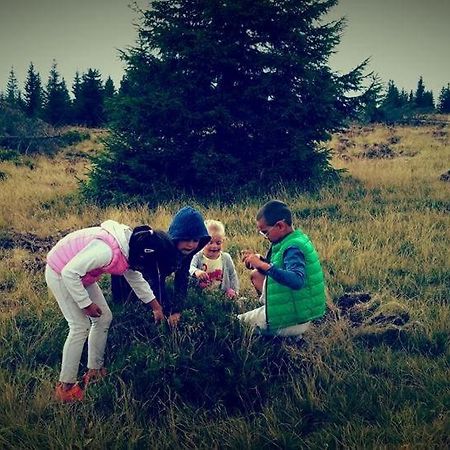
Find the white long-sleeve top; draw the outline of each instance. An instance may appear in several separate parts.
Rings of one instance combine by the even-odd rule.
[[[106,243],[99,239],[94,239],[82,250],[67,263],[61,272],[62,279],[68,291],[80,308],[84,308],[90,305],[92,302],[85,287],[83,286],[81,278],[88,272],[97,268],[106,266],[111,262],[113,255],[112,249]],[[148,303],[156,298],[149,284],[140,272],[129,269],[123,274],[126,279],[137,296],[142,302]],[[131,231],[125,230],[126,235],[131,235]],[[126,236],[126,242],[127,244],[130,236]],[[127,247],[125,253],[128,254],[128,249]]]

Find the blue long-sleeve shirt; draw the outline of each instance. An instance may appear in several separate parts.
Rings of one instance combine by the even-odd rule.
[[[278,268],[272,265],[269,270],[265,272],[268,276],[272,277],[275,281],[290,288],[290,289],[297,290],[301,289],[305,283],[305,259],[303,253],[296,247],[288,247],[285,251],[283,257],[283,268]]]

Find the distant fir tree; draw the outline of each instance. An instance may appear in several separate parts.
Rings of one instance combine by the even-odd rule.
[[[14,107],[18,107],[19,91],[18,82],[13,66],[9,73],[6,89],[6,93],[5,95],[6,101],[8,105]]]
[[[43,114],[43,118],[49,123],[55,126],[61,126],[70,123],[72,110],[71,109],[71,103],[65,80],[61,79],[58,71],[56,62],[54,61],[51,68],[47,84],[44,103]]]
[[[78,71],[76,71],[74,79],[72,86],[73,101],[72,102],[72,119],[73,123],[80,124],[82,123],[81,118],[81,79],[80,75]]]
[[[429,110],[434,110],[434,97],[432,91],[426,91],[423,96],[423,108],[425,108]]]
[[[115,88],[113,80],[112,81],[111,77],[108,77],[105,83],[104,88],[104,98],[107,99],[111,99],[114,97],[115,93]]]
[[[26,108],[26,103],[22,96],[22,94],[20,90],[19,90],[16,102],[16,107],[22,111],[25,112]]]
[[[412,115],[412,109],[409,103],[408,95],[405,90],[399,91],[393,80],[389,80],[387,87],[386,94],[381,104],[380,111],[382,122],[393,124],[403,120]]]
[[[409,96],[405,89],[403,87],[402,89],[399,96],[400,100],[400,103],[403,105],[407,105],[409,101]]]
[[[385,108],[389,108],[392,109],[401,107],[400,93],[393,80],[389,80],[388,84],[387,89],[386,95],[381,105]]]
[[[130,84],[127,79],[126,75],[124,75],[121,80],[118,92],[119,95],[123,96],[127,95],[131,92],[130,88]]]
[[[383,115],[382,110],[380,106],[382,102],[383,98],[382,92],[383,88],[382,84],[378,78],[379,77],[374,77],[371,87],[362,97],[360,106],[357,110],[356,120],[361,123],[372,123],[383,122]]]
[[[323,18],[338,0],[313,1],[309,0],[229,0],[225,2],[214,0],[155,0],[143,14],[137,45],[122,56],[126,62],[126,89],[122,85],[115,104],[112,127],[113,133],[104,155],[96,160],[88,187],[106,200],[128,195],[160,201],[170,189],[206,195],[218,191],[223,195],[231,196],[237,188],[245,188],[247,193],[256,193],[284,182],[304,186],[311,182],[316,182],[334,172],[329,163],[330,154],[323,144],[360,102],[359,96],[350,97],[350,92],[360,89],[366,62],[344,75],[333,73],[327,62],[339,40],[344,26],[344,20],[326,23]]]
[[[418,108],[422,108],[424,105],[424,99],[425,87],[422,76],[420,76],[415,93],[415,103]]]
[[[441,113],[446,114],[450,113],[450,84],[448,84],[447,87],[443,87],[440,93],[438,103],[438,111]]]
[[[28,69],[26,82],[25,85],[25,112],[28,117],[37,117],[40,115],[42,107],[43,95],[41,81],[39,73],[36,72],[33,63],[31,62]]]
[[[108,122],[109,120],[110,111],[113,107],[113,103],[115,98],[116,90],[113,81],[110,76],[108,77],[105,83],[104,88],[104,118],[105,122]]]
[[[87,72],[83,74],[80,86],[79,99],[79,119],[81,123],[89,127],[97,127],[103,125],[105,117],[104,114],[104,100],[103,87],[100,74],[98,70],[89,68]]]
[[[434,104],[433,95],[431,91],[426,91],[424,82],[422,76],[420,76],[415,94],[414,100],[415,104],[415,108],[420,112],[432,112],[434,109]]]

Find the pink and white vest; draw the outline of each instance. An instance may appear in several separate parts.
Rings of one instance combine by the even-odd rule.
[[[111,262],[106,266],[95,269],[85,274],[82,278],[82,282],[85,287],[98,281],[102,274],[107,273],[117,275],[121,275],[129,268],[128,261],[122,253],[119,244],[112,234],[99,227],[92,227],[83,229],[70,233],[58,242],[50,251],[47,256],[47,263],[56,273],[60,274],[68,262],[83,249],[94,239],[99,239],[108,244],[111,249],[113,254]]]

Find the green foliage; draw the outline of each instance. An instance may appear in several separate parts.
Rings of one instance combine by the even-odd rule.
[[[50,136],[55,133],[54,128],[39,119],[27,117],[20,109],[11,107],[5,103],[0,103],[0,146],[7,149],[12,149],[22,153],[45,152],[51,152],[55,150],[55,146],[47,139],[38,139],[43,136]]]
[[[450,84],[448,84],[447,87],[443,87],[440,94],[439,98],[438,109],[440,113],[450,113]]]
[[[434,107],[433,92],[425,90],[425,85],[422,76],[420,76],[417,86],[414,99],[415,107],[421,112],[434,112]]]
[[[263,338],[251,337],[246,335],[232,315],[237,306],[219,294],[210,297],[198,293],[191,296],[187,311],[183,315],[183,323],[175,333],[171,333],[166,326],[156,327],[149,327],[149,316],[137,320],[136,309],[126,304],[127,313],[121,317],[120,322],[111,331],[111,346],[120,350],[119,354],[112,354],[114,367],[120,368],[120,380],[133,388],[133,397],[143,402],[150,397],[156,400],[148,406],[150,415],[157,417],[160,404],[165,404],[172,398],[194,407],[203,407],[208,409],[225,408],[231,412],[259,409],[265,402],[275,384],[282,383],[287,377],[288,356],[279,345],[263,345]],[[126,327],[131,338],[124,349],[122,337]]]
[[[86,140],[90,139],[90,134],[87,132],[85,132],[77,130],[70,130],[58,136],[58,143],[59,147],[64,147],[73,145],[83,141]]]
[[[29,69],[28,69],[26,82],[25,87],[25,111],[28,117],[38,117],[41,113],[43,97],[43,93],[41,84],[40,75],[35,70],[33,63],[30,63]]]
[[[397,123],[411,116],[414,110],[414,106],[409,101],[408,96],[404,90],[399,91],[397,87],[391,79],[388,84],[387,91],[380,108],[380,114],[384,123]]]
[[[14,150],[8,149],[0,149],[0,162],[5,161],[17,161],[20,157],[20,153]]]
[[[76,106],[77,122],[89,127],[98,127],[104,124],[105,119],[103,87],[100,74],[98,70],[89,68],[87,72],[83,74],[79,85],[75,90],[75,97],[74,102]]]
[[[8,79],[6,90],[6,94],[5,98],[7,103],[10,107],[15,107],[19,106],[18,101],[20,92],[19,90],[17,78],[15,72],[13,68],[11,68]]]
[[[339,39],[344,21],[323,23],[322,18],[337,1],[329,0],[313,4],[309,2],[245,0],[218,3],[214,0],[153,1],[150,9],[144,12],[137,46],[123,56],[127,64],[126,75],[111,113],[113,133],[107,145],[107,152],[97,158],[86,191],[96,199],[117,201],[128,195],[151,201],[160,200],[161,192],[166,196],[182,192],[207,197],[215,193],[226,199],[240,190],[248,195],[267,191],[282,182],[304,185],[320,181],[335,173],[330,167],[328,149],[317,144],[327,140],[359,102],[359,97],[348,98],[346,94],[359,88],[363,79],[364,63],[346,75],[334,74],[327,65],[328,58]]]
[[[31,448],[37,443],[44,449],[65,442],[80,446],[89,442],[93,447],[132,448],[178,448],[181,442],[189,442],[189,448],[210,448],[219,443],[222,448],[246,448],[256,445],[262,448],[320,448],[324,445],[334,447],[339,442],[349,448],[376,443],[381,446],[427,443],[442,447],[446,433],[437,426],[448,405],[442,395],[449,387],[445,369],[449,346],[448,332],[437,329],[429,334],[420,323],[400,328],[391,324],[360,327],[345,339],[345,347],[331,317],[315,326],[316,331],[303,343],[263,338],[248,334],[236,321],[237,304],[217,294],[207,295],[192,290],[179,330],[172,332],[164,325],[154,326],[148,309],[139,302],[113,306],[114,319],[108,340],[107,363],[110,373],[105,380],[88,387],[86,401],[81,405],[57,406],[47,400],[53,387],[48,381],[56,379],[67,326],[57,308],[46,308],[39,312],[29,310],[9,321],[0,322],[0,333],[4,344],[0,348],[0,380],[4,388],[0,396],[0,419],[5,428],[0,437],[7,447],[19,442]],[[45,434],[36,433],[37,423],[45,418],[47,425]],[[12,412],[17,407],[23,408],[24,413],[20,418]]]
[[[70,123],[72,111],[71,110],[71,103],[67,88],[63,78],[62,80],[58,71],[56,62],[54,61],[51,68],[46,88],[43,111],[43,117],[45,121],[55,126],[61,126]]]
[[[56,130],[51,126],[39,119],[27,117],[24,112],[16,108],[13,108],[3,103],[0,103],[0,146],[4,147],[0,151],[2,160],[7,160],[16,159],[17,154],[44,153],[53,153],[59,148],[75,144],[89,138],[89,133],[83,132],[76,130],[71,130],[58,134]]]

